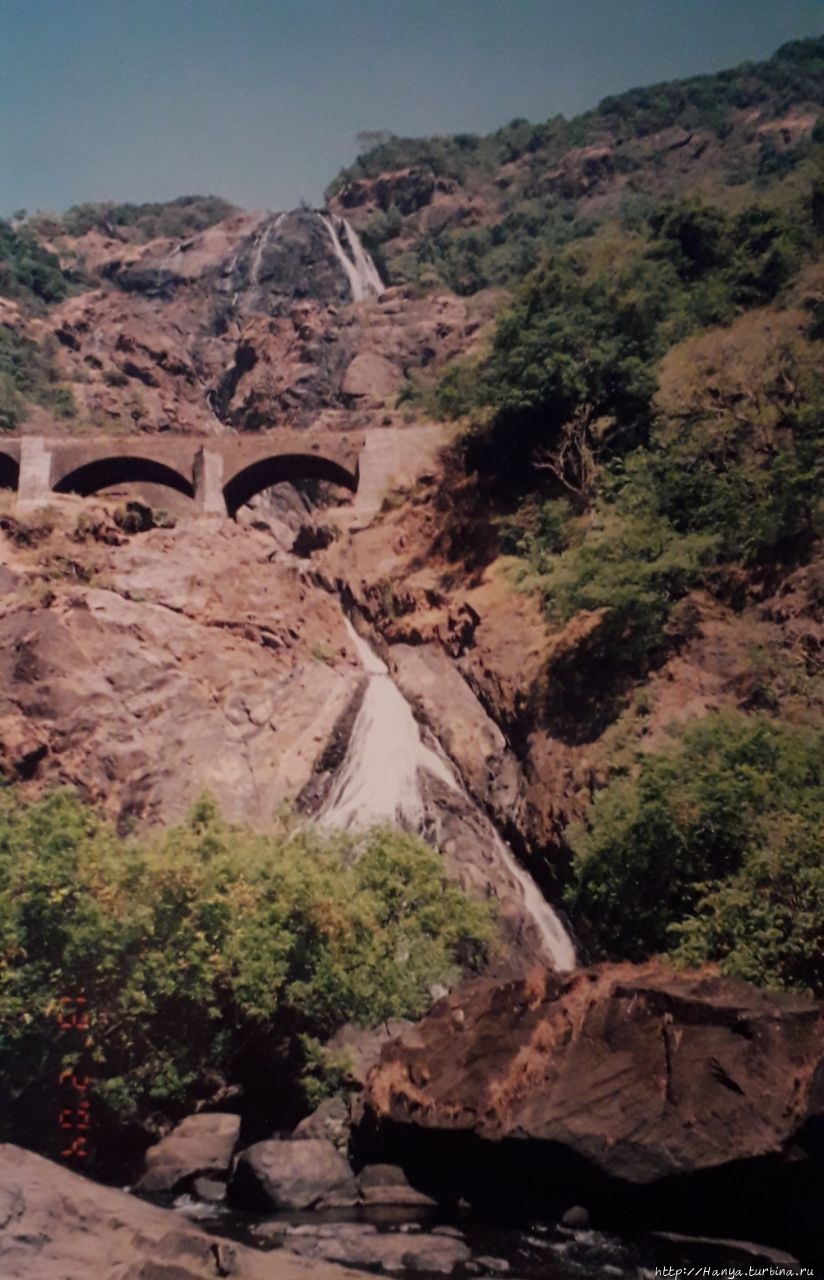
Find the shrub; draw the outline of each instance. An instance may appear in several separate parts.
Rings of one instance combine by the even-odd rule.
[[[5,430],[14,429],[25,417],[25,400],[30,400],[45,406],[61,417],[72,417],[76,410],[71,388],[59,385],[53,340],[48,339],[41,345],[12,327],[0,325],[0,422],[6,421]]]
[[[84,993],[91,1013],[91,1066],[97,1111],[120,1120],[161,1106],[173,1115],[214,1089],[221,1079],[239,1080],[251,1089],[262,1079],[270,1100],[282,1089],[285,1113],[301,1093],[307,1037],[327,1037],[348,1020],[371,1026],[391,1016],[418,1016],[428,1004],[430,987],[483,964],[491,939],[488,912],[445,883],[440,859],[419,840],[395,831],[377,829],[362,838],[323,837],[311,828],[263,836],[222,822],[211,801],[200,802],[184,824],[145,843],[124,840],[71,793],[60,792],[29,805],[8,789],[0,795],[0,1093],[6,1105],[15,1097],[17,1121],[6,1109],[6,1135],[47,1108],[66,1058],[55,1018],[61,996]]]
[[[40,244],[32,231],[27,228],[15,229],[6,221],[0,220],[0,294],[17,298],[35,298],[45,303],[58,302],[68,294],[70,282],[69,276],[61,269],[59,259]]]
[[[689,729],[669,751],[641,756],[634,776],[617,778],[595,798],[586,824],[568,832],[575,859],[566,901],[575,925],[597,957],[639,960],[675,944],[677,957],[690,962],[720,960],[724,969],[772,985],[805,987],[824,994],[820,944],[824,928],[824,874],[820,838],[824,809],[824,734],[759,717],[716,713]]]

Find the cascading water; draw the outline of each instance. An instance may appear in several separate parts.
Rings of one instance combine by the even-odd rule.
[[[345,219],[339,219],[330,214],[322,213],[320,215],[329,232],[335,255],[346,273],[355,303],[369,296],[380,296],[384,291],[383,283],[373,261],[366,252],[356,232]],[[351,256],[347,253],[341,238],[341,230],[351,250]]]
[[[467,803],[472,803],[449,764],[423,742],[412,710],[390,677],[388,669],[346,619],[346,628],[369,681],[353,727],[347,753],[318,820],[327,828],[348,829],[385,821],[420,833],[427,813],[423,781],[426,776],[443,784]],[[531,918],[540,937],[542,948],[556,970],[565,972],[576,965],[574,945],[554,910],[493,827],[489,827],[488,863],[496,866],[510,884],[516,885],[525,914]]]

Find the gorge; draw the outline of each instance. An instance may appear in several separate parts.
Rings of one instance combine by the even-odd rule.
[[[343,1277],[343,1266],[421,1275],[646,1276],[656,1265],[821,1266],[824,1133],[821,440],[824,47],[820,40],[787,46],[765,64],[610,99],[577,121],[515,122],[487,138],[384,139],[331,185],[324,209],[250,213],[198,196],[164,206],[87,206],[2,224],[0,299],[0,1272],[16,1280],[87,1280],[97,1247],[111,1280],[184,1280],[203,1275]],[[65,1080],[87,1080],[92,1121],[81,1159],[67,1156],[62,1124],[86,1122]],[[88,1002],[87,1040],[62,1004]]]

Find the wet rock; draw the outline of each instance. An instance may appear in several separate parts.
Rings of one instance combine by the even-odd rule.
[[[656,1261],[669,1265],[681,1263],[696,1267],[706,1264],[717,1267],[722,1263],[727,1266],[744,1265],[748,1267],[783,1268],[790,1272],[800,1270],[801,1265],[798,1259],[783,1251],[752,1242],[683,1235],[672,1232],[655,1232],[646,1241]]]
[[[171,1192],[181,1189],[202,1174],[227,1174],[240,1133],[240,1116],[223,1113],[206,1113],[189,1116],[169,1134],[147,1152],[145,1170],[137,1185],[138,1191],[146,1193]]]
[[[572,1230],[585,1230],[589,1228],[590,1224],[590,1216],[587,1209],[579,1205],[575,1205],[566,1210],[561,1219],[561,1225]]]
[[[196,1178],[193,1184],[193,1193],[201,1200],[209,1204],[221,1203],[226,1197],[226,1183],[218,1180],[207,1178]]]
[[[378,1164],[365,1167],[358,1176],[357,1181],[363,1203],[372,1206],[392,1206],[416,1208],[434,1207],[436,1202],[410,1185],[403,1170],[396,1165]]]
[[[410,1239],[408,1234],[380,1233],[368,1224],[339,1224],[330,1229],[320,1229],[309,1226],[288,1233],[283,1239],[284,1248],[305,1258],[314,1259],[321,1258],[358,1267],[377,1268],[392,1273],[409,1271],[449,1275],[456,1267],[470,1261],[470,1250],[463,1242],[431,1234],[419,1233]]]
[[[305,1139],[300,1141],[282,1140],[268,1140],[257,1143],[242,1153],[235,1168],[229,1187],[229,1201],[237,1207],[260,1210],[283,1209],[306,1209],[323,1203],[343,1207],[357,1202],[357,1186],[349,1166],[330,1141],[323,1139]]]

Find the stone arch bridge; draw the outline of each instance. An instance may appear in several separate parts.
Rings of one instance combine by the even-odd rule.
[[[0,488],[16,490],[19,508],[47,504],[54,494],[72,493],[87,496],[116,484],[147,483],[164,485],[192,500],[193,510],[204,515],[231,516],[255,494],[279,482],[316,478],[342,486],[354,492],[358,489],[360,454],[364,444],[363,433],[300,431],[277,428],[254,437],[195,437],[156,435],[76,438],[25,437],[0,439]]]

